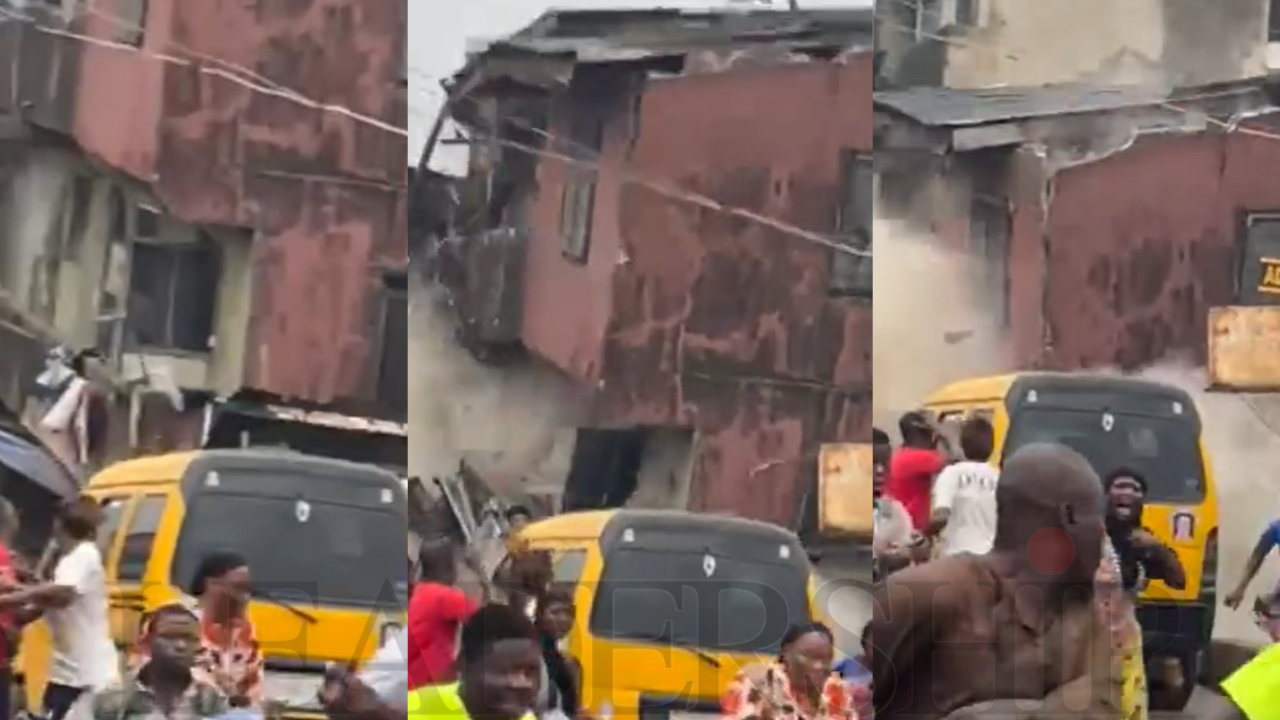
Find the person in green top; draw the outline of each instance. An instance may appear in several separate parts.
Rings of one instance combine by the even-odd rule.
[[[1225,698],[1224,707],[1211,717],[1215,720],[1280,720],[1280,643],[1262,651],[1249,662],[1237,670],[1222,683],[1221,688]]]
[[[424,687],[409,693],[407,717],[411,719],[500,720],[532,720],[542,672],[542,656],[532,623],[524,614],[507,605],[489,604],[480,608],[462,627],[458,662],[460,679],[457,683]]]

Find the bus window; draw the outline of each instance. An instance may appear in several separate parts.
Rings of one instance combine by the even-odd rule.
[[[1197,431],[1194,424],[1182,418],[1036,407],[1021,410],[1013,419],[1003,452],[1006,459],[1020,448],[1033,443],[1055,443],[1067,446],[1081,454],[1102,478],[1121,466],[1128,467],[1142,474],[1149,484],[1147,499],[1149,503],[1171,503],[1196,504],[1205,500],[1204,466],[1199,451]]]
[[[366,607],[403,607],[408,590],[405,558],[405,517],[393,506],[383,507],[274,496],[220,492],[202,492],[189,503],[174,562],[175,579],[180,586],[189,585],[204,554],[213,549],[233,551],[243,555],[252,571],[256,587],[279,598],[327,606]],[[286,535],[290,542],[280,542]]]
[[[131,497],[105,497],[100,499],[102,518],[97,530],[96,541],[105,565],[110,566],[112,552],[125,509]]]
[[[117,567],[117,579],[130,582],[142,582],[165,507],[167,498],[162,495],[147,495],[139,498],[130,519],[124,538]]]
[[[576,585],[580,581],[587,562],[587,551],[582,549],[570,549],[553,553],[553,584]]]

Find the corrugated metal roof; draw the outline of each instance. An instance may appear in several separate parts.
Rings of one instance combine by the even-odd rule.
[[[877,109],[886,109],[906,116],[924,125],[943,127],[958,127],[1057,115],[1088,113],[1156,105],[1163,103],[1257,93],[1257,88],[1241,86],[1203,91],[1188,91],[1171,94],[1165,89],[1141,87],[1055,86],[1032,88],[1003,88],[968,90],[932,87],[923,87],[876,92],[873,101]]]
[[[691,11],[659,8],[642,10],[552,10],[518,33],[490,45],[485,54],[500,53],[504,50],[546,55],[571,56],[581,62],[616,62],[683,53],[695,49],[767,43],[798,47],[847,47],[870,46],[873,40],[874,16],[870,8],[798,11]]]

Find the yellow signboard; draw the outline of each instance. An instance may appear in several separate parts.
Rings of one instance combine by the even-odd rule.
[[[871,444],[835,443],[822,445],[819,460],[819,531],[824,536],[850,536],[870,539],[874,528],[872,504],[873,484],[873,454]]]
[[[1231,306],[1210,308],[1208,322],[1208,358],[1207,367],[1210,388],[1216,390],[1242,392],[1274,392],[1280,389],[1280,305],[1270,306]]]
[[[1260,292],[1272,294],[1280,294],[1280,258],[1265,258],[1261,258],[1262,269],[1262,273],[1258,288]]]

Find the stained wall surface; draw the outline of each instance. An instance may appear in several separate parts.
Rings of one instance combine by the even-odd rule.
[[[813,487],[821,440],[858,440],[869,434],[870,308],[867,302],[829,294],[830,250],[789,234],[671,197],[673,187],[778,219],[815,233],[833,233],[840,204],[840,150],[871,151],[871,68],[869,53],[834,62],[812,62],[694,74],[648,81],[640,96],[620,105],[606,129],[597,186],[590,253],[584,264],[563,258],[559,229],[563,165],[540,163],[524,294],[524,342],[536,353],[597,388],[596,419],[603,426],[677,426],[692,429],[697,436],[689,503],[693,509],[734,512],[793,525],[802,496]]]

